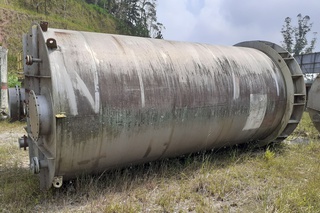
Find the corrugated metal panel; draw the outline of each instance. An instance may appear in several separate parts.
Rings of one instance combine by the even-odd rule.
[[[300,55],[294,56],[294,57],[300,66],[303,73],[320,73],[320,52],[315,52],[317,53],[312,53]]]

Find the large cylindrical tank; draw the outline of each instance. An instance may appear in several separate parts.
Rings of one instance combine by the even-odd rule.
[[[28,138],[20,138],[21,146],[29,145],[31,168],[36,173],[40,173],[41,188],[49,188],[52,184],[56,187],[60,187],[63,181],[84,173],[96,173],[112,168],[170,157],[192,152],[243,143],[254,142],[261,145],[285,139],[294,129],[300,120],[305,104],[305,88],[303,76],[297,63],[284,49],[272,43],[258,41],[241,43],[228,47],[116,35],[55,29],[47,29],[47,24],[43,22],[41,26],[33,25],[29,33],[24,36],[25,80],[27,123]]]
[[[0,46],[0,119],[6,118],[8,114],[8,96],[7,92],[8,86],[7,65],[7,56],[8,50]]]
[[[320,132],[320,75],[319,73],[317,77],[312,84],[311,88],[309,91],[309,96],[307,105],[309,114],[312,121],[317,130]]]

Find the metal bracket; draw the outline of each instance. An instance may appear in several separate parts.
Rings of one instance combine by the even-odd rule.
[[[46,32],[48,29],[48,22],[42,21],[40,22],[40,26],[43,32]]]
[[[34,58],[33,56],[29,55],[27,55],[25,59],[26,59],[26,65],[32,65],[34,63],[40,63],[42,60],[38,58]]]
[[[29,145],[28,146],[27,136],[25,135],[23,136],[22,137],[18,139],[19,148],[22,149],[20,148],[24,148],[25,151],[26,149]]]
[[[60,118],[66,118],[67,117],[65,113],[66,112],[62,112],[55,115],[55,117],[59,119]]]
[[[52,38],[48,38],[46,42],[47,47],[51,49],[56,49],[57,48],[57,44],[56,40]]]

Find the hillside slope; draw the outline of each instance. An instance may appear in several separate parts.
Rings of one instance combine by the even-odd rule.
[[[102,32],[107,33],[117,33],[117,20],[111,15],[97,7],[87,4],[80,0],[70,0],[66,1],[62,0],[54,0],[54,5],[50,5],[46,7],[47,12],[41,7],[36,8],[32,2],[36,2],[27,0],[23,1],[15,0],[0,0],[0,45],[8,49],[9,51],[9,60],[8,65],[9,74],[17,73],[17,57],[22,51],[22,35],[28,32],[30,26],[33,22],[48,21],[49,23],[49,27],[76,30]],[[67,5],[66,5],[62,2],[67,2]]]

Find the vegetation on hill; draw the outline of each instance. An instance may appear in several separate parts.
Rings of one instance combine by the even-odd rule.
[[[163,25],[157,22],[156,11],[156,0],[96,0],[92,1],[86,0],[0,0],[0,44],[9,50],[8,61],[9,78],[15,78],[16,73],[21,72],[21,66],[17,66],[22,58],[18,56],[22,51],[22,35],[28,31],[32,22],[49,21],[49,27],[56,28],[107,33],[122,34],[147,37],[162,38],[161,30],[163,29]]]
[[[161,32],[164,27],[163,24],[157,21],[157,11],[156,13],[157,0],[84,0],[87,2],[95,5],[115,16],[120,22],[118,28],[121,32],[121,34],[127,34],[137,36],[145,37],[162,38],[162,34]]]

